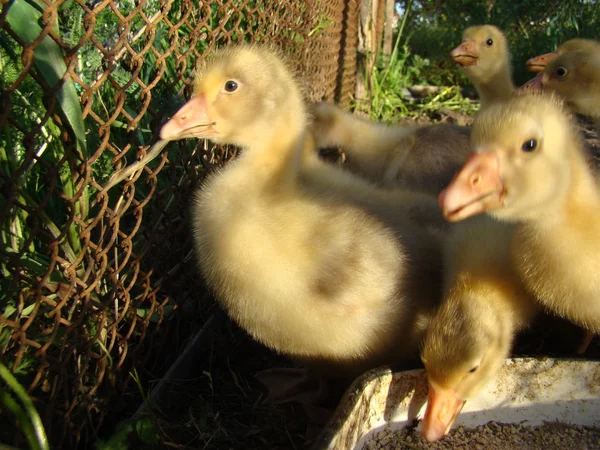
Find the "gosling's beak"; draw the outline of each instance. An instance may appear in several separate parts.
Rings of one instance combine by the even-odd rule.
[[[438,200],[444,216],[448,221],[456,222],[477,214],[498,208],[503,205],[504,187],[499,172],[499,163],[496,153],[491,150],[479,153],[472,153],[463,167],[455,176],[446,189],[439,194]]]
[[[518,88],[515,92],[516,95],[526,94],[526,93],[539,91],[543,90],[543,73],[539,73],[537,76],[531,79]]]
[[[429,383],[428,402],[422,424],[422,431],[426,439],[430,442],[436,441],[444,437],[449,431],[464,406],[465,401],[458,398],[453,390],[449,389],[434,389]]]
[[[202,95],[198,95],[193,97],[178,110],[169,121],[164,124],[160,132],[160,138],[164,140],[175,140],[192,137],[203,138],[210,138],[214,137],[215,131],[213,127],[215,123],[210,120],[206,108],[206,98]]]
[[[476,49],[475,41],[471,40],[467,40],[462,42],[459,46],[452,50],[450,54],[453,60],[457,63],[463,66],[467,66],[476,65],[479,55]]]
[[[528,71],[535,72],[539,72],[543,71],[545,67],[551,60],[555,58],[559,54],[556,52],[550,52],[545,54],[532,58],[526,61],[526,67]]]

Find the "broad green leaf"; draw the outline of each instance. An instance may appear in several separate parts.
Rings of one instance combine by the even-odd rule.
[[[24,0],[13,0],[10,4],[6,20],[13,30],[28,45],[40,36],[43,28],[38,24],[42,14],[39,9],[41,5],[36,1],[36,7]],[[46,36],[34,50],[34,64],[40,74],[51,87],[56,85],[65,75],[67,68],[61,48],[51,37]],[[87,152],[85,138],[85,131],[80,102],[73,81],[69,79],[63,85],[57,93],[58,101],[61,111],[76,137],[78,149],[83,157],[87,159]]]
[[[11,0],[6,18],[8,23],[11,27],[27,45],[31,43],[39,37],[43,30],[39,23],[45,5],[39,0],[31,0],[31,3],[26,0]],[[73,81],[69,79],[64,82],[62,86],[57,92],[59,111],[75,135],[78,152],[84,160],[88,158],[85,136],[85,129],[80,102]],[[37,70],[51,88],[61,81],[67,70],[62,49],[51,37],[46,36],[34,50],[34,64]],[[86,218],[88,212],[89,194],[86,186],[76,208],[76,212],[81,218]],[[78,232],[73,224],[69,229],[70,237]],[[58,32],[58,24],[53,24],[53,29]],[[73,181],[71,178],[70,183],[72,188]],[[60,177],[64,184],[65,179]]]

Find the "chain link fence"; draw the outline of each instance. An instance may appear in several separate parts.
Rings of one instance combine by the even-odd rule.
[[[335,100],[347,106],[355,90],[358,0],[288,2],[241,0],[194,1],[186,0],[3,0],[0,16],[0,361],[14,373],[33,398],[54,448],[74,448],[92,443],[106,420],[138,407],[141,395],[132,374],[160,376],[191,332],[190,312],[197,312],[202,321],[205,292],[193,260],[187,215],[190,192],[210,171],[235,155],[235,148],[210,146],[205,142],[171,142],[161,156],[123,182],[107,190],[102,188],[115,171],[142,158],[158,137],[160,126],[190,95],[191,74],[196,66],[216,48],[242,41],[274,43],[290,55],[303,77],[308,101]],[[23,446],[24,440],[6,410],[0,417],[0,441]]]

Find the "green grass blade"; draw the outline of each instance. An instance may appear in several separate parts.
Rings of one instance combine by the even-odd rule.
[[[0,363],[0,376],[8,386],[14,393],[23,406],[24,410],[17,404],[9,393],[0,387],[0,400],[5,407],[11,410],[18,420],[24,431],[32,449],[49,450],[49,445],[45,431],[40,417],[31,399],[25,390],[8,369],[4,365]]]
[[[40,218],[55,239],[56,239],[60,236],[61,232],[54,222],[52,220],[44,211],[40,211],[39,214]],[[65,256],[69,262],[73,263],[77,260],[77,256],[70,244],[70,240],[68,239],[61,241],[60,245],[65,254]],[[23,201],[27,204],[39,210],[39,206],[32,197],[25,192],[23,190],[20,194]],[[74,232],[70,228],[68,231],[69,233]]]
[[[6,409],[11,412],[14,417],[21,428],[23,433],[26,437],[30,447],[33,450],[37,450],[40,448],[37,442],[35,431],[27,416],[27,415],[23,409],[6,390],[0,387],[0,404]]]

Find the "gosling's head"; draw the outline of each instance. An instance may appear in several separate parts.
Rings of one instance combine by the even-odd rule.
[[[570,153],[580,146],[579,139],[572,126],[571,119],[562,102],[557,96],[545,92],[513,97],[508,103],[495,105],[480,113],[474,123],[471,136],[471,144],[474,152],[450,184],[439,196],[440,205],[446,218],[451,221],[457,221],[482,212],[487,212],[500,219],[520,221],[549,212],[564,193],[570,180],[570,173],[567,169],[570,159]]]
[[[549,63],[541,74],[539,85],[542,89],[556,92],[574,112],[593,117],[600,117],[600,52],[580,50],[565,53],[556,57]]]
[[[270,47],[251,45],[244,45],[220,50],[199,69],[195,77],[193,96],[161,129],[161,138],[171,140],[193,137],[209,139],[218,143],[228,143],[248,147],[261,140],[285,121],[304,122],[304,113],[301,93],[291,71],[278,51]]]
[[[480,25],[467,28],[463,33],[463,42],[450,53],[454,61],[458,63],[461,70],[475,82],[479,82],[483,83],[489,80],[503,69],[510,57],[510,53],[506,39],[502,31],[494,25]]]
[[[479,309],[475,311],[468,311],[453,303],[445,303],[431,323],[427,331],[421,355],[427,373],[429,388],[428,401],[422,425],[423,435],[430,441],[435,441],[447,434],[461,411],[466,401],[476,395],[497,371],[507,353],[506,343],[494,331],[496,325],[494,316],[491,312]]]
[[[549,63],[556,57],[566,53],[580,50],[587,51],[600,52],[600,43],[594,40],[579,38],[575,38],[566,42],[555,51],[546,53],[532,58],[526,61],[526,69],[532,72],[542,72]]]

